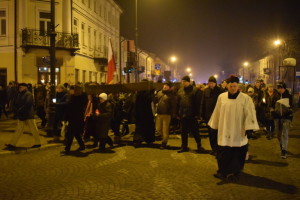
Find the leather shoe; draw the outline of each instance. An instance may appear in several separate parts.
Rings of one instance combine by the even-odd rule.
[[[41,147],[40,143],[39,145],[34,145],[30,148],[40,148]]]
[[[11,151],[16,149],[16,147],[10,144],[5,144],[6,148],[6,149]]]
[[[75,151],[81,151],[85,150],[85,146],[82,146],[80,147]]]
[[[189,152],[189,148],[182,148],[176,152],[179,152],[177,153]]]

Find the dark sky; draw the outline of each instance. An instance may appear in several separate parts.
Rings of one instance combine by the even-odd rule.
[[[251,61],[261,57],[271,45],[271,41],[278,38],[284,38],[287,33],[297,29],[295,26],[298,24],[298,30],[300,26],[300,0],[138,0],[138,11],[139,47],[143,49],[154,53],[166,61],[170,56],[175,55],[178,57],[178,66],[183,70],[187,65],[192,68],[194,77],[196,81],[207,81],[207,77],[223,70],[227,73],[232,73],[243,62],[247,60]],[[123,10],[121,17],[121,35],[129,39],[135,39],[135,0],[115,0]]]

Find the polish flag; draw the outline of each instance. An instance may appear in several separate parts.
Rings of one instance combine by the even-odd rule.
[[[112,47],[111,40],[109,40],[108,55],[108,59],[107,76],[107,84],[113,84],[114,73],[116,69],[116,66],[114,57]]]

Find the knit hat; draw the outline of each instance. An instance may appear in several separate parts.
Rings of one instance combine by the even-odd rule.
[[[217,81],[215,77],[214,76],[210,76],[208,80],[208,82],[212,82],[217,83]]]
[[[106,101],[107,99],[108,98],[106,93],[102,93],[99,95],[99,99],[100,98]]]
[[[250,93],[254,93],[254,89],[251,87],[249,87],[247,92]]]
[[[181,79],[184,81],[190,82],[190,77],[189,76],[185,76]]]
[[[286,89],[286,84],[283,82],[279,82],[277,86],[277,89],[281,88]]]
[[[24,83],[20,83],[19,82],[18,87],[23,86],[28,87],[28,84]]]
[[[163,84],[165,85],[169,85],[167,86],[172,87],[172,82],[168,81]]]

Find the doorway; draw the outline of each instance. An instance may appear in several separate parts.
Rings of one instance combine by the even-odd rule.
[[[50,67],[38,67],[38,81],[44,83],[42,84],[49,82],[51,82]],[[55,84],[56,86],[59,82],[60,84],[60,70],[59,68],[55,68]]]
[[[5,68],[0,68],[0,84],[4,86],[4,87],[7,86],[7,69]]]

